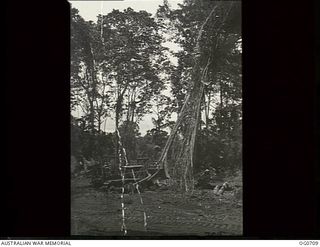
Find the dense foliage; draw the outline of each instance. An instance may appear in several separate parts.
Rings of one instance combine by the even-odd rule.
[[[201,105],[196,134],[195,153],[193,160],[195,173],[200,173],[207,169],[214,169],[221,174],[230,174],[242,168],[242,103],[241,80],[241,11],[239,2],[221,1],[187,0],[176,9],[171,9],[167,0],[158,9],[155,18],[145,11],[136,11],[130,8],[123,11],[114,10],[106,15],[98,16],[97,22],[85,21],[76,9],[71,9],[71,106],[73,110],[80,107],[83,114],[78,118],[72,117],[71,130],[72,156],[97,159],[114,155],[118,149],[116,135],[104,132],[102,127],[105,120],[114,121],[121,134],[123,143],[127,151],[129,160],[134,160],[139,157],[147,157],[151,160],[158,160],[188,94],[192,91],[195,78],[199,78],[205,89],[198,99]],[[183,150],[185,131],[189,122],[183,122],[168,154],[169,162],[175,162],[175,158],[179,150]],[[140,132],[139,123],[146,114],[152,114],[153,126],[143,137]],[[168,41],[176,43],[181,48],[177,51],[170,51],[163,44]],[[170,61],[172,57],[177,57],[177,65]],[[198,67],[195,71],[195,57],[198,57]],[[199,28],[203,33],[199,40]]]

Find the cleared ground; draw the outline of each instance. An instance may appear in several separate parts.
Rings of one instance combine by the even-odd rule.
[[[144,202],[144,208],[141,204],[138,194],[125,194],[124,202],[125,206],[125,221],[128,231],[128,236],[180,236],[184,235],[191,236],[234,235],[242,235],[242,199],[240,194],[235,193],[235,191],[229,191],[220,196],[214,195],[212,190],[197,190],[191,195],[184,195],[167,190],[158,190],[156,191],[145,191],[141,194]],[[72,225],[72,235],[99,236],[122,236],[121,227],[121,205],[120,194],[115,192],[97,191],[90,186],[89,180],[83,177],[79,177],[72,180],[72,201],[71,205]],[[143,213],[145,210],[147,217],[147,226],[145,230],[144,225]]]

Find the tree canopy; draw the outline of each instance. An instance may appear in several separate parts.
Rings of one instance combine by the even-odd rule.
[[[222,173],[235,172],[241,168],[242,150],[242,135],[241,46],[241,3],[237,1],[222,1],[186,0],[175,9],[171,8],[168,1],[164,0],[154,17],[149,13],[128,8],[122,11],[115,10],[105,15],[98,15],[96,22],[83,20],[76,8],[71,8],[71,109],[81,108],[82,114],[79,119],[73,118],[72,127],[72,143],[74,155],[95,158],[118,153],[117,135],[105,133],[101,126],[105,121],[112,122],[120,132],[130,161],[142,156],[147,156],[165,167],[167,177],[174,180],[185,191],[193,188],[194,174],[208,168],[214,168]],[[140,124],[144,116],[150,116],[153,125],[143,137],[140,132]],[[179,46],[179,50],[170,50],[165,46],[165,42],[173,42]],[[174,56],[177,60],[177,64],[170,62]]]

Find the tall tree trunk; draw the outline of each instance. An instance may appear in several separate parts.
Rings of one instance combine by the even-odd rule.
[[[116,102],[115,113],[115,170],[118,166],[120,161],[119,160],[118,153],[119,155],[119,147],[120,149],[119,142],[119,138],[117,134],[117,131],[119,127],[119,122],[121,107],[119,99],[119,95]]]
[[[180,153],[175,161],[176,170],[173,174],[177,174],[173,179],[180,182],[180,185],[183,191],[189,191],[194,189],[193,170],[193,157],[196,135],[199,123],[199,117],[201,108],[201,104],[204,91],[204,84],[202,83],[200,61],[200,41],[202,37],[204,27],[217,7],[217,4],[211,11],[202,25],[198,34],[195,48],[194,63],[192,75],[192,88],[188,94],[181,109],[179,116],[165,146],[158,163],[159,167],[163,167],[166,177],[170,178],[168,165],[167,162],[168,149],[169,150],[177,133],[182,124],[186,125],[183,129],[183,144]]]
[[[115,155],[116,167],[118,166],[119,162],[118,153],[119,155],[119,147],[120,149],[119,143],[119,139],[117,133],[119,126],[120,119],[122,111],[122,106],[124,94],[125,94],[128,86],[128,83],[127,83],[122,91],[121,92],[119,88],[118,90],[118,94],[116,102],[115,111],[115,143]]]
[[[211,93],[209,92],[207,96],[207,101],[205,105],[205,111],[206,117],[205,115],[206,121],[206,128],[209,129],[209,117],[210,111],[211,97]]]
[[[220,82],[220,106],[222,110],[223,106],[223,92],[224,94],[223,89],[223,83],[221,79]]]
[[[135,106],[133,105],[132,109],[131,118],[131,122],[134,123],[135,110]],[[133,102],[133,104],[134,104],[134,103]]]
[[[101,129],[101,116],[99,113],[98,118],[98,133],[100,133]]]
[[[94,118],[93,101],[90,100],[89,102],[90,108],[90,115],[89,119],[90,123],[90,133],[91,131],[90,140],[90,144],[89,144],[91,148],[90,149],[90,155],[93,159],[94,158],[95,152],[95,140],[94,136],[95,132]]]

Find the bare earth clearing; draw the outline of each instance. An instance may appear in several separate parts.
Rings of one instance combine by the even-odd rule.
[[[144,229],[143,210],[137,193],[133,194],[125,194],[125,221],[128,231],[127,236],[203,236],[228,235],[242,235],[242,197],[235,195],[233,191],[228,191],[221,195],[214,195],[212,190],[197,190],[191,195],[184,195],[167,190],[146,191],[141,194],[144,202],[144,207],[147,217],[147,229]],[[120,194],[115,192],[98,191],[92,188],[89,183],[89,179],[82,177],[78,177],[72,180],[72,199],[71,204],[72,226],[72,235],[99,236],[122,236],[121,227],[121,207]]]

